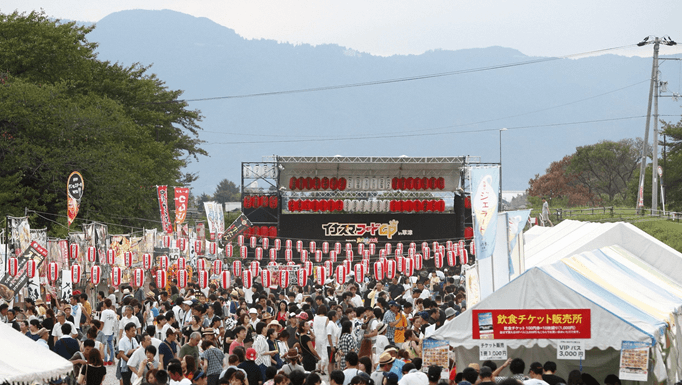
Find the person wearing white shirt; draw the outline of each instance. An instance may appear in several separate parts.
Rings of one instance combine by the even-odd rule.
[[[70,305],[72,310],[71,313],[74,319],[74,323],[73,323],[76,328],[76,329],[80,329],[81,314],[82,315],[84,311],[83,310],[83,309],[78,301],[78,296],[76,295],[72,295],[70,299]]]
[[[316,350],[320,355],[321,359],[317,364],[323,373],[326,371],[329,360],[327,353],[328,342],[327,327],[329,320],[327,316],[327,307],[323,304],[318,307],[317,311],[317,315],[314,316],[313,323],[313,331],[316,338],[315,343]]]
[[[138,343],[135,338],[136,332],[135,323],[129,322],[124,329],[126,334],[121,338],[118,349],[120,358],[118,365],[120,366],[121,377],[124,385],[131,385],[131,377],[133,373],[128,367],[127,362],[128,362],[138,346]]]
[[[340,319],[340,315],[335,310],[331,310],[328,314],[329,321],[326,328],[326,334],[328,341],[329,346],[328,349],[328,361],[330,356],[333,352],[337,350],[337,346],[341,331],[336,322]],[[329,374],[333,371],[336,363],[333,361],[329,361]]]
[[[130,306],[124,306],[124,315],[121,319],[119,325],[119,340],[123,335],[125,327],[128,323],[134,323],[136,327],[136,335],[141,328],[139,320],[136,316],[133,315],[133,308]]]
[[[50,350],[47,339],[49,339],[50,335],[50,331],[44,328],[41,328],[38,332],[38,336],[40,337],[36,342],[41,346],[45,347],[46,349]]]
[[[170,380],[169,385],[191,385],[192,383],[191,381],[183,376],[183,372],[182,367],[180,363],[170,363],[167,370]]]
[[[137,371],[139,366],[142,361],[146,357],[145,348],[151,344],[151,338],[149,335],[145,334],[141,339],[140,345],[136,348],[134,352],[127,361],[127,365],[129,369],[132,373],[131,380],[132,383],[135,383],[137,376]]]
[[[117,328],[118,317],[113,309],[112,311],[112,301],[107,297],[104,301],[103,309],[100,315],[100,320],[103,326],[102,329],[105,339],[107,345],[106,350],[107,355],[105,355],[105,365],[113,364],[115,353],[113,341]]]
[[[413,363],[408,363],[403,366],[403,371],[408,371],[408,373],[403,375],[402,379],[397,383],[400,385],[425,385],[429,384],[429,380],[427,374],[421,371],[417,370]]]
[[[358,290],[358,288],[354,285],[353,284],[350,288],[351,296],[352,294],[351,301],[355,308],[363,306],[363,301],[361,297],[357,294]]]
[[[72,336],[77,336],[77,331],[75,328],[74,324],[66,320],[66,316],[63,311],[59,311],[56,316],[57,321],[54,325],[52,330],[51,335],[53,339],[53,344],[57,342],[63,335],[61,328],[63,324],[67,324],[71,325]]]
[[[157,338],[152,334],[149,333],[154,333],[157,329],[152,325],[149,326],[147,326],[146,331],[147,335],[151,336],[150,337],[151,343],[157,350],[155,351],[157,351],[154,357],[155,361],[159,361],[159,347],[163,342],[163,341]]]

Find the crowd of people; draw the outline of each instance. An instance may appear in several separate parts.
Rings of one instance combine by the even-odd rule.
[[[180,289],[172,279],[166,288],[157,288],[153,281],[144,287],[136,288],[124,285],[98,292],[92,306],[87,294],[92,288],[76,291],[68,300],[26,301],[23,308],[0,305],[0,318],[41,345],[73,363],[73,374],[60,382],[102,385],[107,372],[115,372],[119,384],[222,384],[279,385],[294,384],[393,385],[495,383],[523,382],[527,384],[573,384],[573,374],[566,382],[553,374],[552,362],[547,362],[542,371],[536,362],[524,376],[524,362],[509,361],[498,367],[492,362],[474,364],[458,372],[452,362],[447,370],[437,366],[422,367],[422,341],[429,329],[436,329],[465,310],[467,302],[458,267],[450,271],[422,270],[412,277],[397,277],[379,282],[369,277],[356,281],[351,274],[345,284],[328,279],[323,286],[316,285],[264,288],[257,279],[249,289],[237,277],[231,288],[225,289],[213,283],[202,289],[193,281]],[[499,375],[505,367],[510,367],[511,377]]]

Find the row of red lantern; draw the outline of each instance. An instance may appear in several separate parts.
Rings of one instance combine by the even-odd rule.
[[[445,212],[445,200],[390,200],[390,211],[395,212]]]
[[[291,177],[289,183],[289,190],[345,190],[347,186],[347,181],[344,177],[338,178],[334,177],[330,178],[326,177],[318,178],[320,177]]]
[[[298,199],[290,199],[288,202],[288,209],[290,212],[307,211],[312,211],[319,212],[317,211],[327,212],[340,211],[344,210],[344,204],[343,200],[335,200],[331,199],[327,200],[321,199],[322,200]]]
[[[260,237],[268,237],[273,238],[277,237],[277,226],[263,226],[256,226],[247,228],[243,233],[247,237],[255,236]]]
[[[243,208],[247,209],[250,208],[258,208],[262,207],[267,208],[276,209],[278,204],[278,200],[277,196],[268,196],[252,195],[248,195],[243,198]]]
[[[409,178],[402,177],[400,178],[396,177],[392,179],[392,190],[443,190],[445,187],[445,181],[443,177],[430,177],[432,178],[424,177],[407,177]]]

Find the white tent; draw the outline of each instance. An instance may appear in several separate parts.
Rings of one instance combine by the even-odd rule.
[[[618,245],[627,251],[638,257],[651,266],[664,273],[681,286],[683,273],[682,254],[631,224],[622,222],[610,223],[594,223],[569,220],[565,220],[554,227],[548,228],[541,232],[537,231],[535,227],[525,233],[525,263],[526,269],[555,262],[561,259],[579,253],[614,245]],[[530,237],[526,237],[531,232]]]
[[[456,349],[456,361],[459,369],[463,369],[468,363],[479,362],[479,345],[481,341],[473,338],[473,310],[510,310],[590,309],[591,329],[590,339],[583,339],[586,351],[586,360],[581,363],[577,360],[556,360],[558,339],[495,339],[506,344],[508,349],[508,357],[520,357],[528,364],[534,361],[543,362],[553,359],[558,365],[559,374],[566,376],[571,370],[581,368],[601,380],[609,373],[617,374],[619,370],[619,358],[622,341],[646,342],[652,347],[651,356],[655,358],[657,379],[673,382],[680,379],[680,339],[675,336],[679,329],[681,305],[681,287],[654,272],[634,271],[632,266],[622,264],[609,256],[610,251],[597,250],[567,258],[547,266],[533,267],[505,286],[436,331],[430,338],[448,340]],[[655,383],[655,376],[651,373],[649,380]]]
[[[29,383],[46,384],[49,380],[58,378],[66,375],[73,370],[72,363],[15,330],[9,325],[5,323],[0,323],[0,384],[6,383],[10,384]]]

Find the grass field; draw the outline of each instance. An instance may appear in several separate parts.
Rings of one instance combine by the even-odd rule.
[[[568,219],[580,221],[601,222],[628,222],[633,224],[637,227],[678,251],[682,253],[683,224],[663,218],[649,217],[635,214],[635,208],[615,208],[612,210],[603,208],[591,210],[584,208],[575,208],[563,211],[561,219],[557,214],[557,208],[550,208],[551,216],[550,218],[555,226],[564,219]],[[540,209],[532,209],[531,217],[540,217]],[[577,209],[583,209],[579,212]]]

